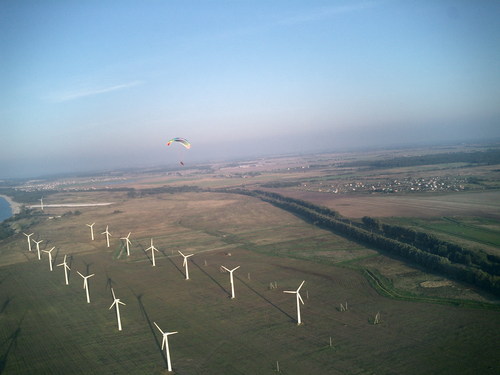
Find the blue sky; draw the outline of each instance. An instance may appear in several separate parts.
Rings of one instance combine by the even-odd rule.
[[[39,176],[49,173],[178,163],[178,153],[164,144],[172,137],[186,137],[194,146],[184,157],[193,163],[218,159],[298,152],[332,151],[415,143],[491,139],[500,137],[500,1],[421,0],[339,1],[248,0],[204,1],[0,1],[0,125],[0,177]]]

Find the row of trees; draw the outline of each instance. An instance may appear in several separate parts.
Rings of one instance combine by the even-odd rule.
[[[353,240],[368,244],[379,249],[404,258],[422,266],[429,270],[439,272],[457,280],[468,282],[500,296],[500,277],[491,272],[490,268],[482,269],[483,263],[468,254],[471,258],[470,264],[456,261],[461,257],[457,255],[460,251],[451,247],[446,257],[445,253],[433,252],[422,244],[434,242],[428,234],[423,235],[415,234],[419,239],[419,248],[414,244],[405,242],[398,238],[392,238],[382,231],[375,231],[360,225],[355,225],[348,220],[329,208],[317,206],[311,203],[283,196],[279,194],[257,190],[232,189],[225,191],[253,196],[293,213],[306,220],[345,236]]]
[[[475,250],[466,248],[457,244],[442,240],[431,234],[415,230],[416,229],[382,223],[379,220],[364,216],[361,220],[367,228],[385,236],[414,246],[422,250],[441,256],[448,258],[451,262],[459,263],[464,265],[477,267],[493,275],[500,276],[500,257],[485,252],[481,250]]]

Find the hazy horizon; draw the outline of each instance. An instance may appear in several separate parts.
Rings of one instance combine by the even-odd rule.
[[[118,4],[97,2],[4,2],[0,4],[1,98],[0,178],[33,177],[66,172],[176,164],[180,153],[165,143],[172,137],[186,137],[193,145],[182,157],[196,163],[280,154],[346,151],[354,149],[491,140],[500,139],[500,40],[500,3],[493,1],[361,1],[216,1],[125,1]]]

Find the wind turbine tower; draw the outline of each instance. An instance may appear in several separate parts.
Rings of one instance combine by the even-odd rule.
[[[302,324],[301,320],[300,307],[300,303],[304,304],[299,292],[301,288],[305,282],[305,280],[304,280],[296,291],[284,291],[284,293],[296,294],[297,310],[297,325],[298,325]]]
[[[162,344],[162,351],[165,347],[165,350],[167,358],[167,368],[169,372],[172,372],[171,360],[170,356],[168,340],[168,336],[171,335],[178,333],[179,332],[163,332],[159,326],[154,322],[155,325],[162,334],[163,335]]]
[[[70,267],[68,266],[66,261],[67,255],[66,256],[65,254],[63,263],[56,265],[58,266],[62,266],[64,267],[65,277],[65,284],[68,285],[69,285],[68,276],[68,272],[70,269]]]
[[[49,250],[43,250],[41,251],[45,252],[49,254],[49,263],[50,271],[53,271],[52,260],[52,254],[51,256],[52,251],[56,248],[54,247],[53,247]]]
[[[43,212],[44,207],[43,204],[43,195],[40,199],[40,207]]]
[[[153,243],[153,239],[151,237],[151,246],[145,250],[147,251],[151,250],[152,264],[154,268],[155,265],[155,257],[154,253],[155,251],[158,252],[158,250],[154,247]]]
[[[233,272],[239,268],[241,267],[239,266],[231,270],[223,266],[220,266],[224,269],[230,273],[231,292],[231,299],[234,299],[235,297],[234,285]]]
[[[95,223],[94,221],[92,224],[86,224],[89,228],[90,226],[91,237],[92,242],[94,239],[94,232],[93,227]]]
[[[88,284],[88,278],[89,278],[95,275],[93,274],[87,276],[83,276],[78,270],[77,272],[84,280],[83,289],[87,290],[86,291],[87,304],[88,303],[90,303],[89,289]]]
[[[41,260],[41,257],[39,245],[42,241],[43,243],[43,240],[37,241],[38,240],[33,240],[33,242],[35,242],[37,246],[36,246],[37,248],[38,260]]]
[[[28,244],[28,248],[31,253],[32,250],[30,237],[35,233],[27,234],[23,232],[23,233],[27,238]]]
[[[189,279],[188,263],[187,260],[188,258],[194,255],[195,254],[184,255],[181,251],[177,251],[181,254],[184,259],[183,262],[183,267],[184,265],[185,269],[186,280],[190,280]]]
[[[109,238],[111,235],[108,230],[108,226],[106,226],[106,231],[101,233],[102,234],[106,235],[107,246],[108,248],[110,247]]]
[[[117,321],[118,326],[118,330],[121,331],[122,329],[120,314],[119,307],[120,304],[125,305],[127,305],[119,300],[121,299],[117,299],[114,292],[113,288],[111,288],[112,293],[114,300],[114,301],[110,307],[109,309],[110,309],[114,306],[116,307]]]
[[[126,244],[127,256],[130,256],[129,246],[131,243],[130,239],[129,241],[129,235],[130,237],[131,233],[130,231],[129,233],[126,237],[122,238],[119,239],[125,240]]]

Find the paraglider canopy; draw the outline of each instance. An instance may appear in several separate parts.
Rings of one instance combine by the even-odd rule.
[[[169,146],[174,142],[178,142],[182,144],[182,145],[188,149],[190,149],[191,145],[189,141],[184,138],[177,137],[172,139],[167,142],[167,146]]]
[[[183,149],[190,149],[191,145],[189,141],[184,138],[177,137],[171,139],[167,142],[167,146],[169,146],[173,143],[178,143],[185,147],[175,147],[177,148],[177,152],[180,160],[179,161],[182,166],[184,166],[184,162],[182,161],[185,150]]]

